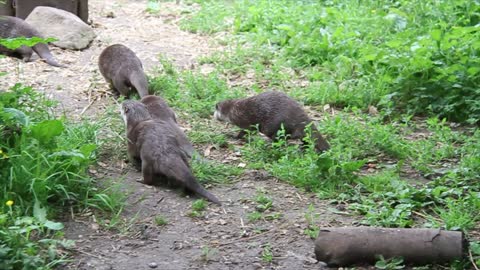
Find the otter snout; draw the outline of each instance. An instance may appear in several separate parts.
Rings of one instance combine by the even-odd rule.
[[[218,110],[217,109],[214,113],[214,118],[219,121],[225,122],[229,122],[229,121],[228,117],[226,117]]]
[[[121,116],[124,121],[125,125],[127,125],[127,118],[124,107],[121,105],[120,106],[120,110]]]

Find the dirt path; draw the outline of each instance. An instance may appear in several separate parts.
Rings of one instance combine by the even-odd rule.
[[[248,171],[232,184],[208,188],[224,203],[223,207],[209,205],[202,218],[194,218],[187,216],[191,209],[192,199],[163,188],[149,187],[136,182],[142,176],[121,162],[114,162],[99,169],[99,180],[110,179],[122,184],[125,192],[129,192],[127,208],[116,227],[122,233],[116,233],[102,229],[92,214],[78,215],[66,224],[66,238],[77,240],[74,261],[65,268],[70,269],[150,269],[155,264],[158,269],[319,269],[313,254],[313,241],[303,233],[307,226],[305,215],[310,204],[314,205],[317,226],[350,225],[353,219],[332,212],[325,202],[317,200],[313,194],[306,194],[269,176],[261,171]],[[60,62],[69,64],[67,69],[53,68],[40,61],[25,63],[9,58],[0,59],[0,67],[10,73],[0,81],[0,87],[12,86],[17,80],[32,85],[36,89],[50,93],[54,99],[61,100],[64,109],[73,117],[83,112],[90,115],[113,102],[108,96],[109,88],[97,70],[98,55],[105,46],[116,43],[122,43],[133,49],[142,60],[148,74],[158,65],[158,54],[164,54],[180,67],[187,68],[200,56],[205,55],[214,50],[212,43],[206,38],[181,31],[172,23],[164,23],[165,16],[155,17],[145,12],[146,1],[135,1],[117,0],[112,1],[90,0],[91,16],[97,37],[90,47],[83,51],[69,51],[53,48],[53,53]],[[271,213],[280,213],[281,217],[271,220],[260,220],[252,223],[248,221],[247,214],[255,210],[255,199],[259,189],[274,200]],[[164,226],[157,226],[154,221],[156,216],[163,216],[169,223]],[[263,253],[269,245],[272,252],[272,262],[268,262],[268,254]],[[163,8],[176,8],[174,3],[162,3]],[[108,16],[112,11],[114,18]]]

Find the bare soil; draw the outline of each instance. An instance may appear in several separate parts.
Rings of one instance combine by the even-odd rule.
[[[115,221],[100,220],[92,213],[71,214],[66,222],[65,238],[76,240],[72,262],[61,268],[68,269],[163,269],[322,269],[321,265],[314,259],[314,243],[304,232],[308,225],[305,216],[311,203],[315,208],[316,226],[339,226],[352,225],[354,221],[352,217],[338,213],[333,206],[316,198],[314,194],[305,193],[270,176],[264,171],[247,171],[230,184],[206,187],[224,203],[221,208],[210,203],[202,217],[189,217],[193,199],[163,187],[150,187],[137,182],[142,176],[122,160],[113,160],[108,164],[101,164],[95,169],[99,182],[111,180],[122,186],[122,190],[128,194],[127,206],[113,229],[108,231],[102,223],[110,224]],[[81,51],[64,50],[50,46],[53,54],[62,63],[67,64],[68,68],[61,69],[52,67],[39,60],[27,64],[12,58],[0,58],[0,68],[9,73],[1,79],[0,87],[8,87],[19,81],[45,92],[61,102],[62,108],[69,116],[92,115],[114,102],[108,85],[98,71],[97,63],[100,52],[108,45],[121,43],[133,49],[143,62],[147,73],[152,73],[159,64],[158,57],[160,53],[171,59],[180,68],[192,68],[198,58],[219,49],[209,38],[181,31],[176,24],[175,12],[167,12],[179,8],[173,3],[162,3],[162,11],[158,16],[146,13],[147,1],[119,0],[90,0],[90,17],[97,36],[89,48]],[[255,210],[255,198],[259,189],[273,199],[273,207],[269,212],[282,214],[279,219],[248,222],[247,214]],[[221,162],[230,154],[213,149],[210,158]],[[167,225],[157,226],[155,216],[162,216],[168,221]],[[271,247],[272,259],[269,263],[267,254],[263,254],[267,246]]]

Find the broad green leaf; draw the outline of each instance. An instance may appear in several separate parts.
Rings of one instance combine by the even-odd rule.
[[[432,30],[430,34],[432,38],[436,41],[441,41],[442,35],[442,31],[439,29],[435,29],[433,30]]]
[[[64,130],[64,126],[61,120],[47,120],[42,122],[41,122],[31,127],[32,135],[37,140],[42,143],[47,143],[52,139],[55,137],[60,135]]]
[[[14,38],[0,39],[0,45],[4,46],[9,49],[14,50],[24,45],[30,47],[34,46],[39,43],[47,43],[52,42],[58,40],[54,38],[48,38],[46,39],[38,37],[33,37],[29,38],[23,37],[18,37]]]
[[[46,216],[46,208],[42,208],[40,205],[40,203],[37,199],[34,204],[33,214],[36,219],[42,223],[46,222],[47,221]]]
[[[20,125],[26,126],[29,124],[29,120],[25,113],[17,109],[11,108],[5,108],[2,110],[12,116],[12,118],[16,120],[16,122],[22,124]],[[1,119],[0,122],[1,124]]]
[[[58,222],[53,222],[49,220],[46,220],[44,224],[43,225],[47,228],[51,230],[61,230],[65,227],[64,226],[62,223]]]
[[[85,145],[84,145],[79,149],[81,153],[86,157],[84,158],[89,158],[93,152],[97,149],[97,145],[95,144],[87,144]]]

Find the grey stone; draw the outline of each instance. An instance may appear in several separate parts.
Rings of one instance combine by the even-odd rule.
[[[51,37],[59,39],[51,44],[63,48],[80,50],[86,48],[96,36],[96,35],[91,27],[83,22],[80,18],[70,12],[51,7],[41,6],[37,6],[30,14],[25,21],[36,28],[44,37]]]

